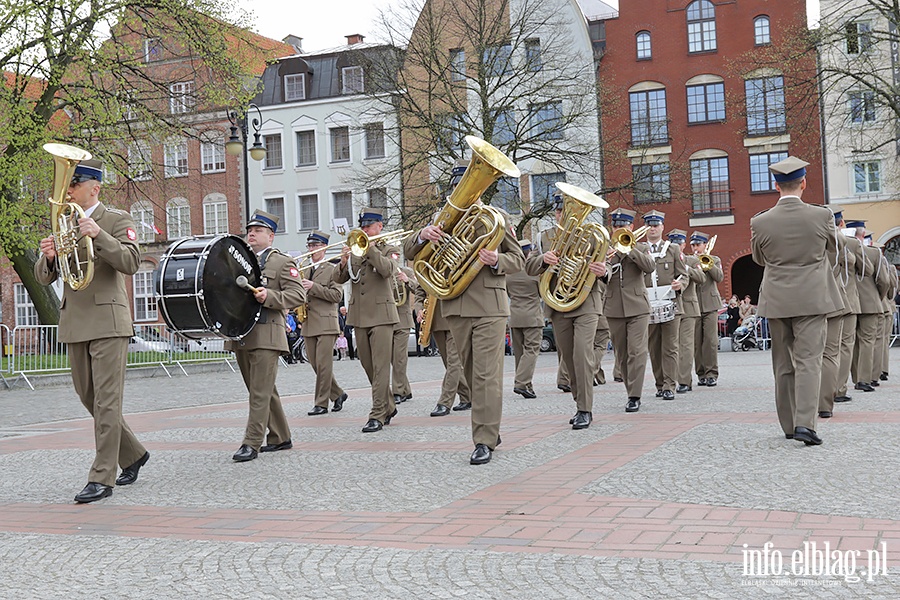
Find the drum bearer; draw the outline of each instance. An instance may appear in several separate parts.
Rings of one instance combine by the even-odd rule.
[[[247,336],[238,341],[227,341],[225,349],[234,351],[249,395],[249,416],[242,445],[232,457],[235,462],[246,462],[257,458],[258,452],[285,450],[292,448],[291,434],[276,386],[279,355],[288,350],[285,332],[285,312],[306,302],[306,292],[301,283],[300,273],[291,257],[273,248],[272,244],[279,222],[279,216],[256,210],[247,225],[247,242],[257,256],[262,274],[260,287],[253,293],[256,301],[263,305],[258,322]]]
[[[662,240],[665,214],[659,211],[654,210],[645,214],[643,218],[646,226],[648,226],[647,241],[650,247],[650,256],[655,260],[655,271],[643,275],[651,306],[651,312],[648,336],[648,343],[652,369],[657,389],[656,396],[668,400],[674,400],[676,383],[678,372],[678,342],[681,311],[676,299],[685,284],[687,273],[678,245]]]

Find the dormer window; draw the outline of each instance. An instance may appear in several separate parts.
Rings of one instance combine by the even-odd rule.
[[[364,81],[363,68],[359,66],[350,66],[341,68],[342,82],[342,95],[362,93],[364,90]]]
[[[285,102],[303,100],[306,98],[305,89],[305,74],[293,74],[284,76],[284,98]]]

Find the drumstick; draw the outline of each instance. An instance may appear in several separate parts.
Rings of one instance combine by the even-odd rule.
[[[243,274],[237,277],[235,282],[239,287],[255,294],[260,292],[262,288],[256,288],[250,285],[249,284],[247,279]]]

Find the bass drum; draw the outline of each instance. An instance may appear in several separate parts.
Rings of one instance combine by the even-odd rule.
[[[252,287],[260,286],[261,272],[255,253],[244,240],[234,235],[221,235],[214,237],[188,238],[175,242],[162,257],[156,279],[156,291],[158,306],[168,327],[185,337],[194,339],[214,336],[237,341],[250,332],[259,318],[261,307],[252,294],[235,283],[237,278],[243,275]]]

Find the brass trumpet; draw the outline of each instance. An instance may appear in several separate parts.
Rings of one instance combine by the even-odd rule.
[[[616,229],[610,237],[610,247],[612,251],[618,252],[624,254],[629,254],[637,242],[646,235],[649,230],[648,226],[644,225],[633,231],[623,228]]]
[[[701,269],[705,272],[710,270],[715,264],[714,260],[711,254],[715,246],[717,235],[714,235],[707,244],[706,252],[704,254],[698,255]]]
[[[390,243],[395,244],[401,242],[407,237],[415,232],[414,230],[401,230],[383,233],[370,237],[361,229],[355,229],[350,231],[346,240],[342,243],[346,245],[350,248],[352,254],[358,257],[364,257],[372,244]]]

